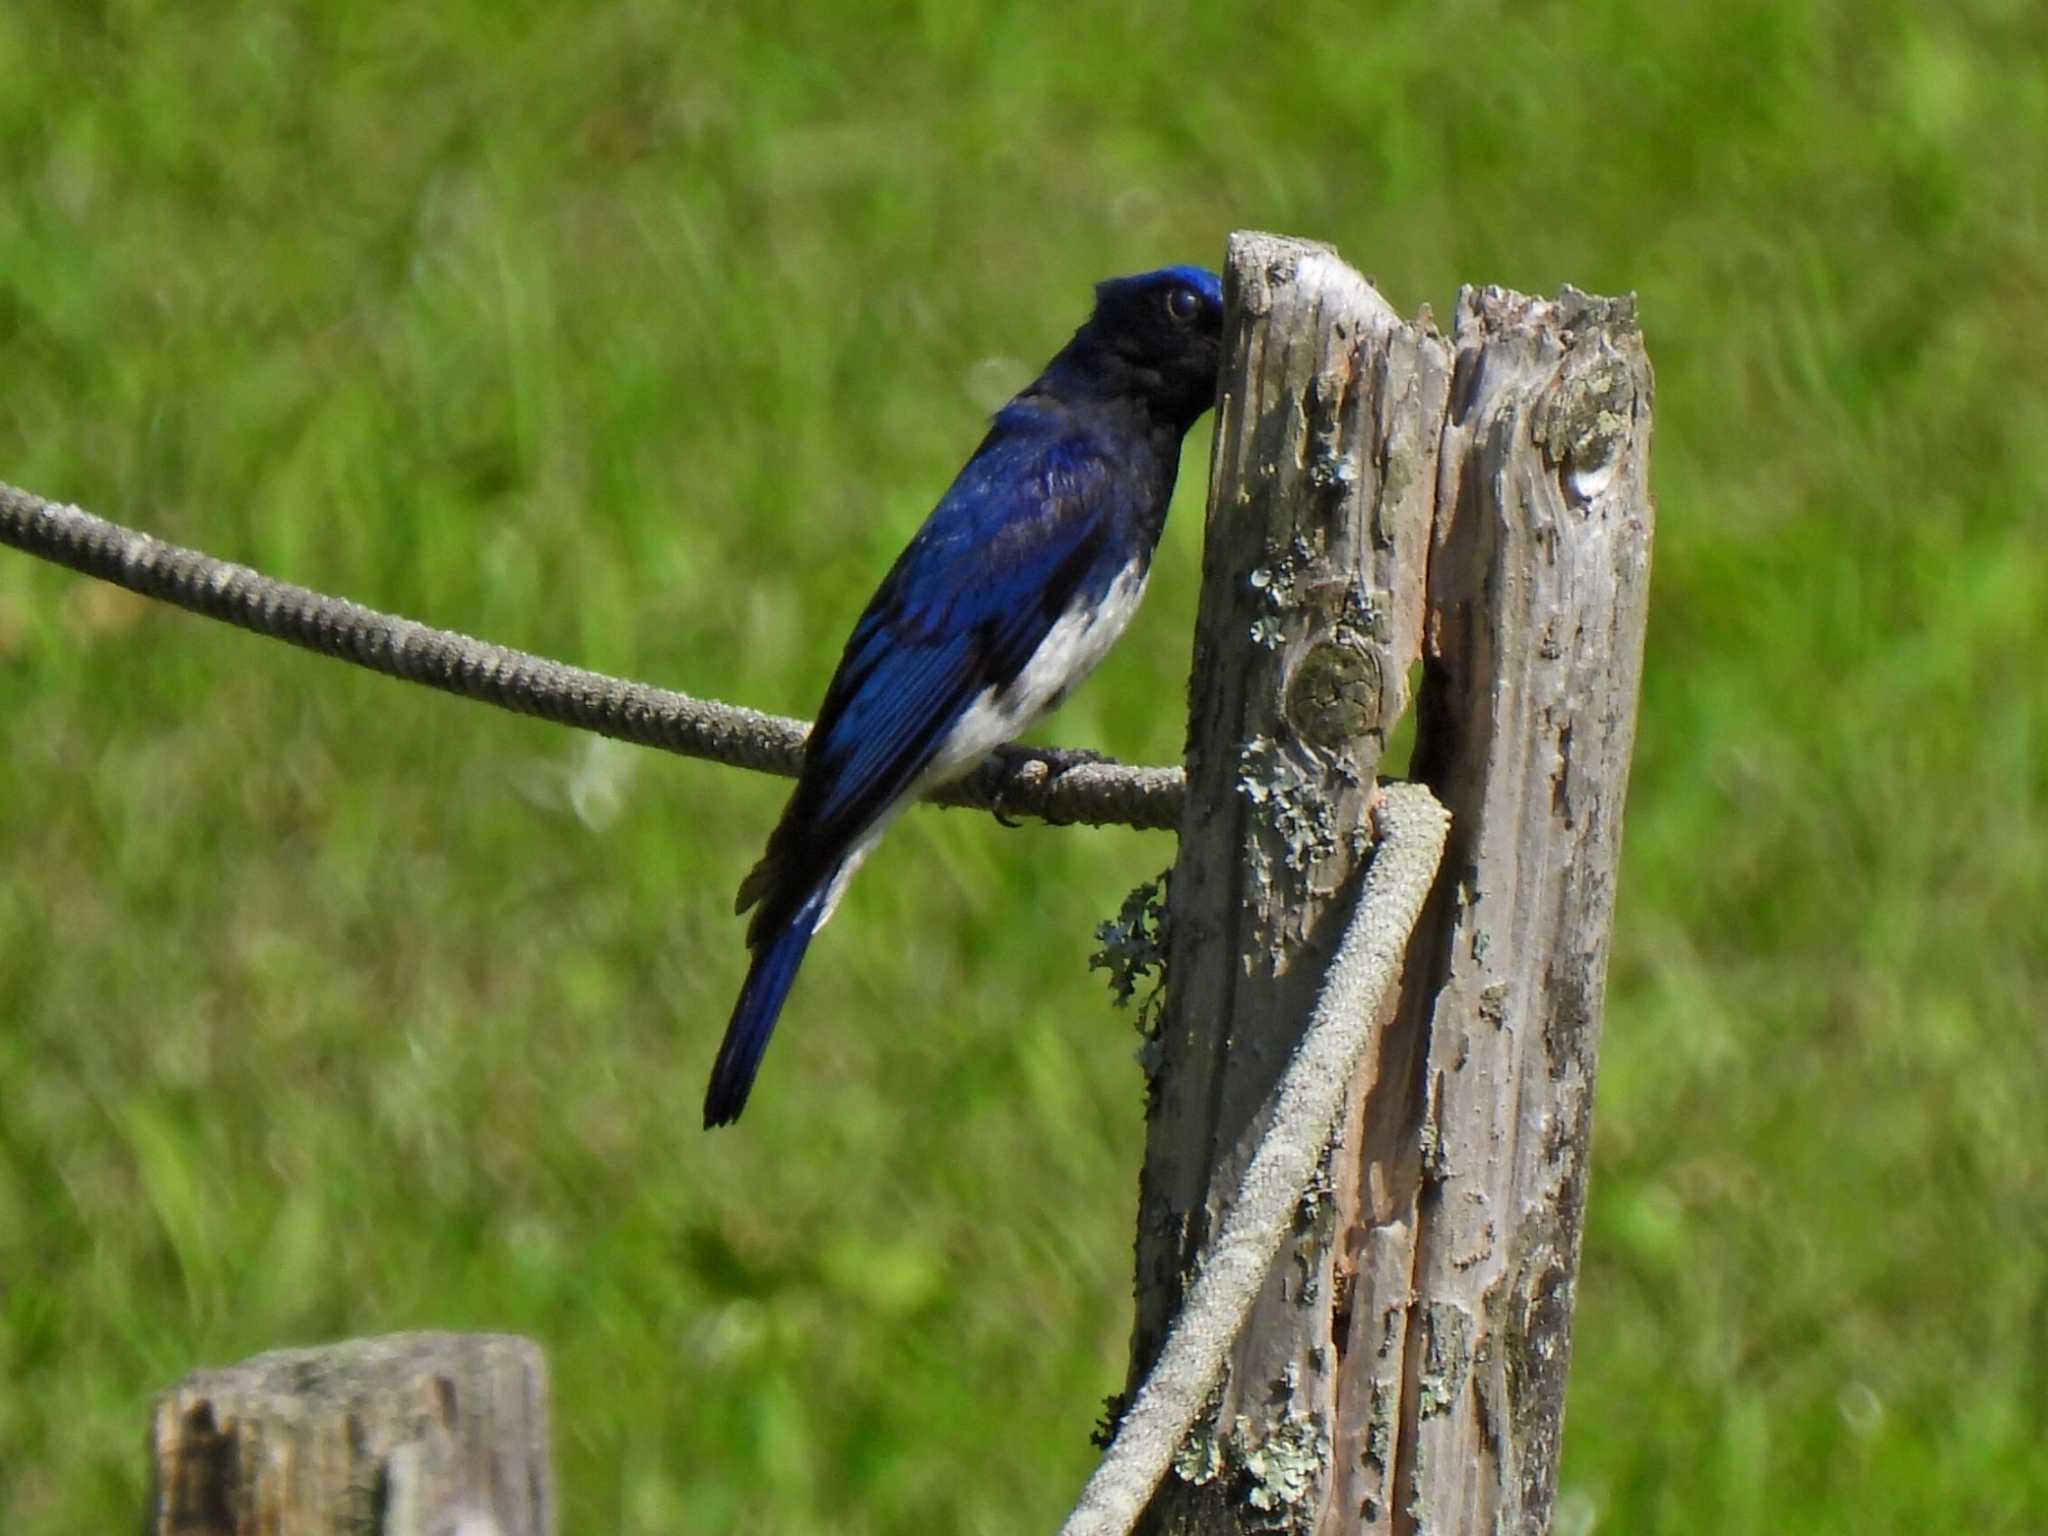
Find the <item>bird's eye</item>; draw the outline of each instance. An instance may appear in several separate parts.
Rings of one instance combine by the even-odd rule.
[[[1184,325],[1192,322],[1200,311],[1201,305],[1199,296],[1190,287],[1175,287],[1168,292],[1166,299],[1167,311],[1173,320]]]

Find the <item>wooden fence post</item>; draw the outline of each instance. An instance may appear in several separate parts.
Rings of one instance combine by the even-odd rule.
[[[1652,387],[1631,304],[1566,293],[1555,302],[1467,289],[1449,347],[1426,317],[1408,324],[1326,249],[1260,235],[1236,235],[1225,275],[1230,314],[1191,692],[1187,800],[1170,894],[1168,987],[1141,1188],[1133,1383],[1149,1368],[1184,1285],[1263,1129],[1260,1109],[1299,1035],[1342,913],[1332,906],[1365,851],[1372,780],[1416,658],[1425,661],[1414,771],[1453,813],[1443,876],[1410,949],[1403,996],[1355,1083],[1326,1167],[1230,1358],[1211,1420],[1187,1444],[1142,1527],[1154,1531],[1541,1532],[1554,1490],[1608,930],[1640,664],[1652,519],[1646,477]]]
[[[194,1371],[158,1397],[152,1423],[153,1474],[145,1536],[537,1536],[554,1536],[554,1504],[544,1360],[537,1345],[516,1336],[435,1332],[400,1334],[266,1353],[226,1369]]]

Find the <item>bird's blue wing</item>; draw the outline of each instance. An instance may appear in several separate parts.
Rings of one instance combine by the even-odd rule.
[[[813,728],[799,785],[760,867],[742,889],[741,907],[779,887],[791,901],[834,868],[854,841],[925,771],[953,726],[979,694],[1016,678],[1063,612],[1108,588],[1130,555],[1113,536],[1121,490],[1105,460],[1074,439],[1005,430],[999,423],[892,568],[853,631]]]

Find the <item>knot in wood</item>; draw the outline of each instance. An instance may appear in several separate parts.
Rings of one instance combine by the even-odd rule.
[[[1634,385],[1623,359],[1603,337],[1593,344],[1570,354],[1538,417],[1533,435],[1549,463],[1561,473],[1562,486],[1574,504],[1590,502],[1613,479],[1617,455],[1628,437],[1636,404]]]
[[[1341,750],[1377,724],[1381,677],[1378,659],[1355,635],[1342,631],[1326,631],[1312,638],[1292,669],[1286,686],[1285,711],[1289,724],[1301,738],[1324,750]]]

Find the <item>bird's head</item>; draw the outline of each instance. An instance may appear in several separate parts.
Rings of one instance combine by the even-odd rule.
[[[1221,281],[1215,272],[1192,266],[1174,266],[1097,283],[1095,310],[1069,350],[1083,349],[1102,382],[1143,399],[1159,418],[1184,431],[1215,402],[1221,351],[1223,304]]]

